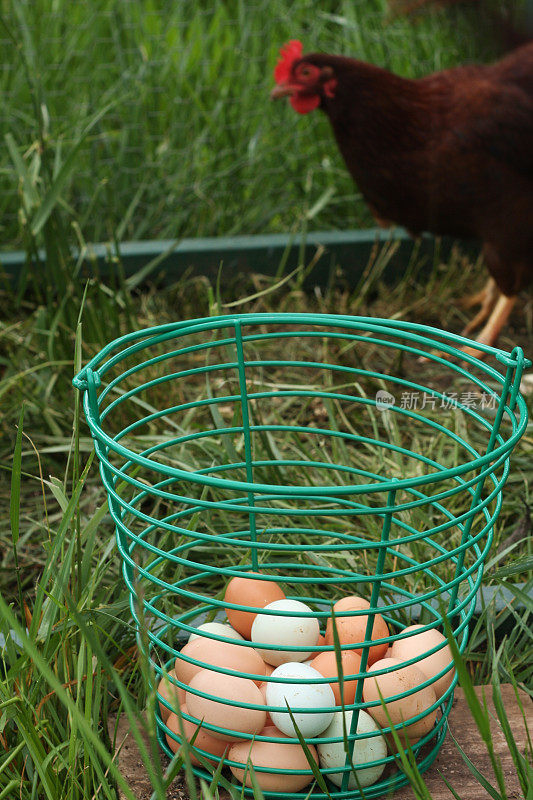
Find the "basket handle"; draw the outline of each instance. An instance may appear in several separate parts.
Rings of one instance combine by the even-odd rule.
[[[497,360],[501,363],[508,367],[508,371],[506,377],[506,386],[510,386],[510,380],[511,376],[509,369],[514,369],[514,378],[510,387],[509,408],[512,412],[515,407],[524,369],[532,366],[532,362],[525,358],[522,348],[516,345],[510,354],[501,353],[496,356]],[[509,379],[509,385],[507,382]]]

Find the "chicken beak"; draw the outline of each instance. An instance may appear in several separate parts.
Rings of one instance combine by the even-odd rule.
[[[291,95],[295,92],[295,87],[287,83],[283,83],[275,86],[270,93],[270,97],[272,100],[281,98],[287,96]]]

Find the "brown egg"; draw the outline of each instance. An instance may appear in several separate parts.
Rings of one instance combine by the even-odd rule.
[[[265,676],[267,676],[267,677],[271,675],[275,668],[274,666],[265,662]]]
[[[300,745],[281,742],[243,741],[232,746],[228,754],[228,759],[239,762],[245,767],[249,759],[254,767],[294,770],[309,770],[307,775],[281,774],[255,771],[255,776],[258,784],[263,791],[274,792],[296,792],[304,788],[314,779],[303,749]],[[245,768],[230,767],[233,774],[241,783],[245,780],[245,785],[251,788],[251,781],[249,771],[245,773]],[[314,760],[318,765],[318,756],[314,746],[308,745],[310,751]],[[275,736],[284,739],[283,735],[276,729],[272,732],[264,732],[264,735]]]
[[[157,691],[159,695],[167,701],[173,708],[177,705],[180,706],[185,700],[185,689],[175,685],[170,681],[163,677],[158,686]],[[159,703],[160,716],[165,723],[171,713],[171,710],[164,705],[160,700]],[[170,678],[176,680],[175,672],[172,669],[168,674]]]
[[[260,580],[245,576],[232,578],[227,586],[224,598],[227,602],[250,607],[258,610],[277,600],[285,599],[285,594],[277,583],[270,581]],[[228,607],[225,612],[232,627],[248,640],[251,636],[251,628],[257,613],[240,611]],[[250,573],[256,575],[261,573]]]
[[[229,746],[228,743],[214,737],[209,734],[201,725],[198,730],[200,723],[196,724],[182,717],[183,729],[185,737],[189,742],[197,730],[199,731],[194,740],[193,748],[204,750],[220,759]],[[171,713],[166,723],[168,727],[176,737],[177,739],[181,740],[181,731],[177,714]],[[166,733],[166,738],[169,748],[175,753],[180,748],[180,743]],[[200,764],[192,748],[190,751],[190,759],[192,764],[199,766]],[[182,713],[189,714],[186,704],[182,704],[180,707]],[[212,763],[217,763],[217,762],[200,753],[203,758]]]
[[[317,645],[318,646],[322,647],[326,645],[325,635],[319,634]]]
[[[334,608],[336,612],[340,612],[344,610],[351,610],[355,608],[362,607],[366,608],[370,606],[368,602],[362,598],[356,595],[350,595],[344,597],[339,600],[334,604]]]
[[[212,640],[202,637],[193,640],[185,645],[175,662],[175,674],[182,683],[189,684],[192,679],[200,670],[210,666],[233,670],[246,674],[255,674],[265,676],[265,663],[253,648],[242,645]],[[203,666],[194,665],[181,658],[181,654],[202,662]],[[261,683],[261,679],[256,679],[257,684]]]
[[[260,684],[259,688],[263,697],[263,698],[265,705],[267,705],[266,696],[266,691],[268,686],[268,682],[264,682]],[[273,724],[269,713],[267,709],[266,712],[266,723],[264,723],[268,726]]]
[[[330,677],[335,679],[330,685],[334,693],[336,705],[341,705],[341,697],[340,684],[338,678],[336,655],[334,651],[326,651],[316,656],[309,665],[325,677]],[[341,656],[342,667],[344,676],[359,672],[361,659],[360,655],[354,651],[342,651]],[[343,680],[343,701],[346,706],[354,702],[357,683],[357,679],[349,681]]]
[[[426,711],[436,702],[435,692],[431,686],[416,690],[427,679],[416,666],[401,667],[401,661],[392,658],[378,660],[368,672],[370,676],[365,679],[363,687],[363,698],[365,702],[380,701],[380,693],[386,704],[386,714],[381,704],[365,709],[381,727],[389,727],[389,723],[387,712],[402,741],[407,737],[412,744],[432,729],[436,718],[436,709],[428,713],[418,721],[406,726],[402,723]],[[413,692],[407,697],[390,702],[386,699],[409,690]],[[387,668],[394,668],[393,672],[373,677],[370,673]]]
[[[417,633],[424,626],[420,625],[413,625],[404,629],[402,633],[414,632],[409,638],[399,640],[393,643],[390,656],[402,662],[418,657],[416,665],[429,680],[444,669],[454,660],[445,636],[438,631],[433,629]],[[455,669],[453,665],[446,673],[432,684],[437,698],[441,697],[449,687],[455,674]],[[444,643],[444,647],[431,655],[425,657],[427,651]]]
[[[340,599],[333,607],[336,617],[337,631],[341,645],[356,643],[364,641],[368,615],[345,617],[338,616],[344,611],[350,611],[368,609],[371,605],[362,598],[355,596],[350,596]],[[386,622],[380,614],[376,614],[374,618],[371,639],[376,640],[390,636]],[[388,648],[388,643],[382,643],[369,647],[368,666],[383,657]],[[330,645],[334,644],[332,625],[332,619],[328,619],[325,637],[326,644]],[[356,652],[361,653],[363,648],[357,648]]]
[[[263,695],[255,683],[249,679],[224,675],[208,670],[202,670],[191,679],[190,688],[210,695],[211,697],[234,701],[240,705],[230,705],[196,695],[188,690],[186,694],[186,703],[192,716],[202,720],[206,723],[233,731],[235,735],[210,730],[209,735],[225,741],[233,741],[240,738],[239,734],[257,734],[265,727],[266,718]],[[262,706],[258,709],[248,709],[239,704],[251,704]]]
[[[282,738],[288,738],[287,735],[282,732],[275,726],[274,726],[272,722],[268,723],[267,724],[260,733],[261,736],[275,737]]]

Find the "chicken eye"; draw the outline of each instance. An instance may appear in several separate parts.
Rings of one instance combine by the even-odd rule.
[[[306,66],[301,66],[299,72],[300,70],[300,75],[305,78],[310,77],[312,74],[312,70],[310,67]]]

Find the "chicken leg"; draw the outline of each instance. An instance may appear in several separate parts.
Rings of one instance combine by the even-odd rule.
[[[502,329],[506,323],[517,299],[515,295],[509,297],[501,294],[496,302],[488,320],[477,337],[476,341],[490,346],[494,345]],[[484,358],[485,353],[469,346],[464,346],[462,351],[477,358]]]
[[[493,278],[489,277],[482,289],[472,294],[462,298],[458,301],[463,308],[468,309],[477,305],[482,305],[487,299],[487,297],[492,295],[496,289],[496,285]]]
[[[490,315],[488,320],[483,328],[476,338],[478,342],[492,346],[495,344],[502,329],[505,325],[516,302],[518,296],[514,295],[509,297],[502,294],[496,288],[496,291],[499,296]],[[485,356],[485,352],[469,346],[463,346],[460,351],[482,360]],[[425,363],[431,360],[429,357],[419,357],[419,363]],[[466,335],[466,331],[474,329],[471,322],[464,330],[462,335]],[[446,358],[450,357],[443,354],[436,350],[441,357]],[[480,321],[481,322],[488,315],[488,311]],[[481,310],[480,312],[475,319],[481,315]]]
[[[462,335],[466,336],[479,327],[486,319],[494,307],[497,301],[499,293],[496,283],[491,276],[481,291],[460,300],[462,307],[467,309],[477,305],[481,305],[480,311],[475,316],[465,327],[462,332]]]

